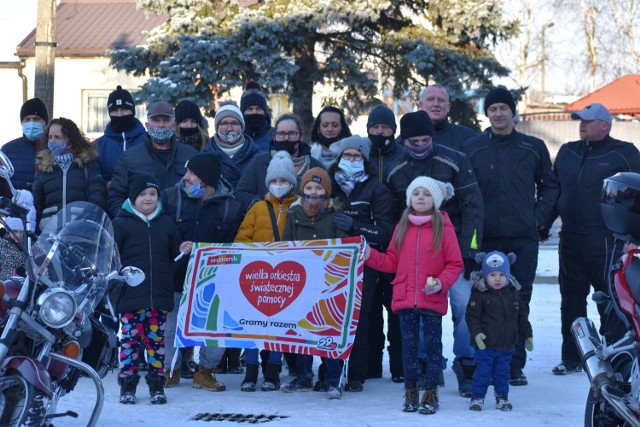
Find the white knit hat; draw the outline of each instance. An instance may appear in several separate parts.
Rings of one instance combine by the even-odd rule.
[[[290,182],[295,187],[297,183],[297,177],[292,159],[289,153],[285,151],[277,151],[270,162],[267,171],[265,183],[268,188],[271,181],[277,178],[282,178]]]
[[[13,231],[24,231],[24,227],[22,222],[19,218],[13,217],[6,217],[5,220],[7,226]]]
[[[411,201],[411,195],[416,188],[424,188],[428,190],[432,196],[435,208],[439,209],[443,201],[450,199],[454,194],[454,187],[449,183],[445,183],[425,176],[421,176],[416,178],[411,182],[406,191],[406,204],[409,208]]]

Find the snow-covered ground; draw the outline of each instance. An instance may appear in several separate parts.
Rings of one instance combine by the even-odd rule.
[[[167,426],[206,426],[219,425],[236,426],[241,419],[212,422],[193,420],[200,414],[231,414],[277,416],[272,419],[264,418],[258,421],[274,427],[343,425],[374,426],[415,425],[423,423],[452,426],[489,426],[518,424],[529,427],[544,426],[579,426],[583,421],[583,408],[589,385],[585,373],[560,377],[552,374],[551,370],[560,360],[560,298],[557,284],[539,284],[534,285],[530,319],[534,329],[534,351],[530,353],[525,371],[530,385],[523,387],[511,387],[510,398],[514,407],[512,412],[499,412],[490,403],[491,388],[483,412],[468,411],[468,400],[458,396],[455,376],[449,368],[445,373],[445,387],[440,390],[440,410],[432,416],[401,412],[404,385],[392,383],[387,371],[382,379],[367,380],[363,393],[344,393],[342,400],[328,400],[324,393],[313,392],[288,394],[279,391],[247,393],[239,391],[243,375],[219,375],[218,379],[227,385],[227,392],[217,393],[191,389],[190,380],[183,380],[178,387],[167,390],[168,404],[159,406],[150,404],[145,383],[141,383],[138,389],[138,403],[134,405],[122,405],[118,403],[119,392],[114,372],[104,379],[106,399],[98,426],[146,425]],[[81,416],[77,419],[63,418],[55,421],[56,426],[86,426],[95,394],[93,385],[88,379],[82,379],[76,390],[64,398],[59,409],[77,411]],[[557,250],[553,247],[545,247],[540,252],[538,271],[539,276],[553,277],[557,275]],[[447,318],[443,323],[443,340],[446,357],[452,360],[451,320]],[[589,300],[589,315],[596,313],[594,304]],[[286,383],[289,379],[285,374],[282,379]]]

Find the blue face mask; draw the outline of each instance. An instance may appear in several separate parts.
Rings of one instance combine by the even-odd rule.
[[[44,124],[36,122],[27,122],[22,125],[23,135],[24,133],[25,137],[31,141],[37,141],[44,132]]]
[[[57,142],[48,142],[48,147],[54,157],[57,156],[64,154],[67,149],[67,141],[61,141]]]
[[[351,161],[341,158],[338,165],[339,168],[348,175],[351,176],[355,175],[357,173],[364,171],[364,160],[356,161]]]
[[[191,185],[190,187],[186,187],[186,186],[183,182],[183,188],[185,192],[188,197],[196,199],[201,198],[205,191],[205,188],[198,184]]]

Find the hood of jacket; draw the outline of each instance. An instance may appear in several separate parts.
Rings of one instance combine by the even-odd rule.
[[[74,152],[74,163],[81,167],[94,160],[97,158],[97,147],[93,143],[81,148],[78,152]],[[49,149],[43,149],[36,154],[36,162],[38,169],[44,172],[52,172],[55,165],[54,157]]]

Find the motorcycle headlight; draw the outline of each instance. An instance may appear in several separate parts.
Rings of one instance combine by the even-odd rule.
[[[39,312],[40,319],[48,326],[54,328],[60,328],[69,324],[75,316],[77,309],[77,305],[73,296],[65,290],[59,288],[57,289],[49,289],[42,293],[38,298]]]

